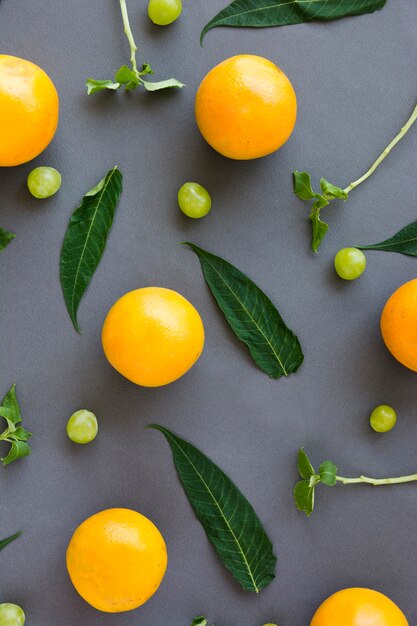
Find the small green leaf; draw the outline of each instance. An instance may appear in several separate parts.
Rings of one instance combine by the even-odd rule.
[[[324,461],[320,466],[319,470],[320,482],[321,482],[328,486],[334,486],[336,483],[337,466],[333,462],[329,461]]]
[[[220,257],[214,255],[191,243],[185,242],[199,258],[205,279],[219,306],[237,337],[246,344],[252,357],[257,365],[272,378],[287,376],[297,371],[302,363],[304,358],[298,338],[287,326],[273,303],[259,287],[238,269]]]
[[[276,559],[273,553],[273,547],[254,509],[235,485],[225,473],[198,449],[165,428],[157,425],[149,426],[162,432],[170,445],[178,475],[189,501],[222,562],[245,590],[257,592],[266,587],[274,579]]]
[[[115,77],[115,81],[123,85],[126,90],[133,90],[137,88],[140,84],[140,80],[137,74],[131,69],[128,66],[124,65],[116,72]]]
[[[120,83],[117,83],[110,80],[97,80],[89,78],[86,82],[88,96],[89,95],[96,93],[103,90],[116,90],[120,88]]]
[[[2,550],[11,543],[15,540],[21,536],[21,532],[19,532],[15,534],[2,540],[0,540],[0,551]]]
[[[8,245],[16,236],[14,233],[7,231],[0,227],[0,252],[4,250]]]
[[[201,616],[196,618],[195,618],[191,624],[191,626],[207,626],[207,619]]]
[[[104,251],[122,189],[122,174],[115,166],[90,192],[86,193],[80,205],[73,214],[69,222],[61,251],[60,268],[60,276],[65,302],[71,319],[76,330],[80,331],[77,321],[77,312],[79,304],[92,278]]]
[[[296,171],[293,172],[294,188],[294,194],[298,196],[301,200],[307,200],[312,199],[316,197],[311,185],[311,178],[309,172],[301,172]]]
[[[314,204],[310,213],[309,218],[312,224],[312,248],[315,253],[318,251],[319,247],[327,232],[329,227],[327,223],[321,220],[320,213],[321,209],[329,204],[328,200],[321,195]]]
[[[18,404],[16,392],[16,384],[13,384],[10,389],[4,397],[1,403],[0,408],[0,416],[4,417],[7,421],[9,423],[15,426],[22,421],[19,404]]]
[[[365,250],[376,250],[399,253],[408,256],[417,256],[417,221],[414,221],[403,228],[390,238],[379,243],[363,246],[356,246],[360,249]]]
[[[308,479],[316,473],[308,457],[303,448],[301,448],[298,453],[298,469],[300,476],[304,479]]]
[[[141,81],[144,86],[146,90],[151,92],[165,89],[170,88],[182,88],[186,85],[176,79],[172,78],[157,82],[151,82],[143,80]]]
[[[360,15],[373,12],[384,7],[386,0],[316,0],[305,2],[298,0],[234,0],[231,4],[217,14],[204,28],[200,37],[201,42],[208,31],[216,27],[222,26],[259,28],[295,24],[317,20],[328,21],[347,16]]]
[[[336,198],[345,200],[348,198],[348,194],[343,189],[332,184],[325,179],[321,177],[320,184],[321,188],[324,195],[326,199],[330,200]]]
[[[150,64],[146,63],[144,65],[143,63],[140,73],[141,76],[149,74],[154,74],[154,72]]]
[[[33,434],[20,426],[15,429],[13,433],[9,433],[8,437],[10,440],[10,438],[21,441],[27,441],[32,435]]]
[[[314,509],[314,499],[315,485],[311,485],[309,480],[302,480],[297,482],[294,489],[294,500],[298,510],[302,511],[308,516],[310,516]]]
[[[8,465],[13,462],[20,458],[23,458],[31,454],[31,450],[29,446],[26,442],[22,441],[16,441],[14,440],[9,443],[11,443],[11,447],[9,452],[6,457],[1,459],[4,466]]]

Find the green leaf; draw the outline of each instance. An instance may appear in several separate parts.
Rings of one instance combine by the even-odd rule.
[[[298,370],[304,358],[298,338],[294,334],[286,325],[275,306],[264,292],[243,273],[225,260],[206,251],[191,243],[185,242],[199,257],[205,279],[219,306],[237,337],[246,344],[252,357],[258,366],[273,379],[288,375]]]
[[[195,618],[191,624],[191,626],[207,626],[207,619],[201,616],[202,617],[199,617]]]
[[[320,466],[319,470],[320,482],[321,482],[328,486],[334,486],[336,483],[337,466],[333,462],[329,461],[324,461]]]
[[[77,310],[82,297],[99,263],[105,248],[108,235],[112,225],[115,211],[122,189],[122,174],[115,166],[93,189],[84,196],[81,204],[73,214],[68,225],[61,252],[60,267],[61,284],[66,305],[71,319],[76,330],[80,331],[77,321]]]
[[[174,463],[188,499],[209,538],[223,563],[245,590],[257,592],[267,586],[275,576],[276,558],[273,553],[272,545],[258,517],[250,504],[226,474],[198,449],[165,428],[157,425],[149,426],[158,430],[164,434],[172,450]]]
[[[377,250],[390,252],[394,252],[409,256],[417,256],[417,221],[415,221],[406,226],[396,233],[395,235],[388,239],[376,244],[361,246],[356,246],[360,249],[365,250]]]
[[[315,471],[308,457],[303,448],[301,448],[298,453],[298,470],[301,478],[306,479],[310,479],[311,475],[315,475]]]
[[[294,194],[298,196],[301,200],[307,200],[312,199],[316,197],[316,195],[312,188],[311,183],[311,178],[309,172],[301,172],[296,171],[293,172],[294,188]]]
[[[97,80],[89,78],[86,81],[87,91],[88,95],[96,93],[103,90],[116,90],[120,88],[120,83],[117,83],[110,80]]]
[[[124,85],[126,90],[132,90],[137,88],[140,84],[140,80],[137,74],[131,69],[128,66],[124,65],[116,72],[115,77],[115,81],[120,84]]]
[[[0,227],[0,252],[4,250],[8,245],[16,236],[14,233],[7,231]]]
[[[182,88],[186,85],[176,79],[172,78],[157,82],[151,82],[143,80],[141,81],[144,86],[146,90],[151,92],[165,89],[170,88]]]
[[[1,403],[0,410],[0,416],[4,417],[10,425],[16,426],[18,424],[22,421],[20,409],[17,399],[16,390],[16,384],[13,384],[10,389],[4,397]]]
[[[148,63],[144,63],[140,72],[140,75],[154,74],[154,72],[150,64]]]
[[[330,200],[336,198],[346,200],[348,197],[348,193],[341,188],[332,184],[325,179],[321,177],[320,184],[321,188],[324,195],[326,199]]]
[[[327,232],[329,227],[327,223],[322,220],[320,215],[321,209],[329,204],[328,200],[322,196],[320,196],[313,205],[312,209],[309,215],[309,218],[312,224],[312,248],[315,253],[318,251],[319,247]]]
[[[204,28],[200,37],[201,42],[208,31],[218,26],[243,27],[250,27],[257,28],[297,24],[314,20],[328,21],[347,16],[359,15],[373,12],[384,7],[386,0],[261,0],[234,0],[231,4],[217,14]]]
[[[2,550],[11,543],[15,540],[20,537],[21,533],[22,532],[19,532],[15,534],[2,540],[0,540],[0,551]]]
[[[310,516],[314,509],[314,499],[315,485],[311,485],[309,480],[302,480],[297,482],[294,489],[294,500],[298,510],[304,512],[308,516]]]
[[[11,443],[11,447],[9,452],[6,457],[1,459],[4,466],[8,465],[13,462],[20,458],[23,458],[31,454],[31,450],[29,446],[26,442],[22,441],[17,441],[13,440]]]

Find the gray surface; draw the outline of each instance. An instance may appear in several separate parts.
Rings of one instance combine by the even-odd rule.
[[[378,326],[382,305],[396,287],[417,275],[417,259],[369,252],[367,273],[352,285],[335,279],[331,258],[342,245],[379,241],[415,218],[416,130],[410,133],[369,182],[353,193],[348,206],[333,209],[330,236],[317,259],[309,253],[309,230],[303,205],[292,195],[291,171],[305,168],[343,185],[358,176],[406,119],[415,103],[417,2],[389,0],[385,9],[377,14],[330,23],[265,30],[214,30],[201,48],[197,39],[201,28],[226,2],[186,2],[182,19],[170,29],[158,30],[147,21],[145,2],[130,2],[132,23],[145,60],[151,60],[159,79],[174,75],[188,84],[183,93],[85,96],[82,84],[88,75],[104,79],[129,58],[116,0],[2,0],[0,7],[1,51],[32,59],[52,74],[61,96],[60,130],[44,156],[23,167],[0,170],[2,226],[17,231],[18,237],[1,257],[1,393],[16,379],[26,427],[34,432],[32,457],[0,471],[0,537],[22,528],[24,537],[1,554],[0,601],[16,601],[26,608],[29,626],[188,625],[194,616],[205,612],[217,626],[257,626],[272,620],[283,626],[306,626],[319,602],[339,588],[358,585],[377,588],[397,601],[413,624],[417,618],[415,583],[417,575],[416,542],[417,488],[413,486],[379,489],[357,487],[320,490],[316,512],[309,521],[294,509],[291,494],[296,477],[295,454],[304,444],[316,462],[331,457],[345,474],[393,475],[417,471],[416,375],[396,363],[383,346]],[[295,132],[285,148],[272,157],[252,162],[233,162],[221,158],[204,143],[195,126],[193,108],[194,93],[203,75],[220,60],[246,51],[274,59],[290,77],[298,94],[299,116]],[[65,568],[65,550],[74,528],[87,516],[111,506],[131,507],[149,516],[160,528],[168,544],[169,569],[158,594],[137,612],[119,615],[100,614],[83,602],[71,586]],[[178,484],[168,446],[160,434],[143,429],[148,422],[160,422],[198,445],[226,470],[252,502],[269,532],[279,558],[276,580],[258,596],[244,593],[218,561]],[[100,344],[101,323],[113,301],[130,289],[152,284],[174,288],[190,299],[202,314],[207,336],[204,355],[188,375],[171,386],[154,390],[140,389],[119,376],[106,362]],[[298,374],[274,382],[255,367],[214,306],[194,255],[178,243],[187,238],[231,260],[264,288],[301,339],[306,359]],[[79,310],[83,336],[75,334],[65,309],[58,278],[59,251],[68,218],[83,194],[116,162],[123,171],[125,191],[103,261]],[[187,179],[200,181],[213,193],[212,215],[197,223],[186,219],[176,209],[176,190]],[[38,203],[25,191],[25,177],[35,164],[55,165],[63,173],[63,190],[52,200]],[[100,418],[100,436],[89,448],[72,446],[65,435],[66,418],[79,407],[90,407]],[[379,437],[367,427],[368,411],[383,401],[397,408],[400,422],[391,434]]]

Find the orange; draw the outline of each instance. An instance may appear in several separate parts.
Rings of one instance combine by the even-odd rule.
[[[0,166],[16,166],[31,160],[40,154],[49,144],[54,136],[58,125],[59,103],[57,91],[49,76],[39,67],[29,61],[13,56],[2,54],[0,60]]]
[[[409,626],[406,618],[396,604],[383,594],[373,590],[362,588],[348,588],[340,591],[331,596],[319,607],[312,620],[310,626]]]
[[[156,287],[148,287],[129,292],[117,301],[110,310],[103,326],[102,341],[105,355],[113,367],[132,382],[143,386],[154,387],[168,384],[179,378],[188,371],[197,360],[202,352],[204,344],[204,328],[199,313],[183,296],[172,290]]]
[[[411,370],[417,371],[417,278],[406,283],[396,290],[388,300],[383,310],[381,317],[381,330],[384,341],[388,349],[397,360]]]
[[[296,119],[297,106],[295,92],[287,76],[272,62],[262,57],[253,55],[238,55],[224,61],[212,69],[203,80],[197,92],[195,108],[197,124],[203,136],[216,151],[229,158],[243,160],[258,158],[274,152],[286,142],[292,133]]]
[[[99,610],[111,613],[133,610],[147,601],[157,590],[164,576],[167,565],[167,553],[164,539],[154,524],[144,516],[132,510],[121,508],[115,508],[102,511],[85,520],[76,530],[68,546],[66,558],[69,575],[76,590],[90,605]]]

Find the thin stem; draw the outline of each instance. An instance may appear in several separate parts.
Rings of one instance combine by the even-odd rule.
[[[120,0],[120,4],[122,15],[124,27],[124,31],[129,43],[130,48],[131,52],[130,60],[132,65],[133,72],[138,73],[137,65],[136,56],[137,47],[131,30],[129,18],[127,9],[126,0]]]
[[[417,481],[417,474],[416,474],[394,478],[388,478],[380,479],[370,478],[363,475],[357,478],[347,478],[339,476],[336,476],[336,480],[340,482],[344,485],[349,484],[353,484],[364,483],[371,484],[375,486],[395,484],[406,483],[410,482]]]
[[[361,177],[357,180],[349,184],[344,190],[347,194],[348,193],[367,179],[371,175],[390,152],[395,145],[401,140],[413,124],[417,119],[417,106],[416,106],[411,116],[407,122],[396,136],[377,159],[367,172]]]

